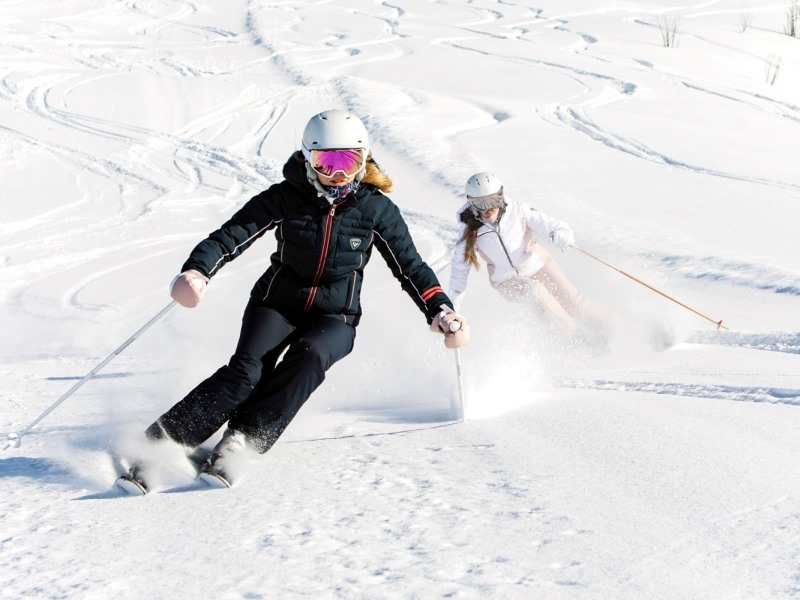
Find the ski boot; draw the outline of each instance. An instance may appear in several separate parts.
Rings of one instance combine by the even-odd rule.
[[[247,449],[247,441],[244,433],[229,428],[225,431],[221,440],[214,448],[207,460],[202,463],[199,470],[199,478],[212,487],[231,487],[231,479],[228,472],[226,472],[224,463],[226,458],[229,458],[233,454]]]

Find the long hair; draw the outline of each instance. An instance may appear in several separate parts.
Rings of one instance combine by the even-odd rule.
[[[468,208],[461,213],[460,218],[466,227],[458,243],[465,242],[465,248],[463,258],[470,263],[477,269],[481,268],[478,260],[475,248],[477,240],[477,231],[483,224],[475,214]]]

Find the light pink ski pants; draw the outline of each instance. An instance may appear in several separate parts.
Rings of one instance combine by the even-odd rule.
[[[492,286],[509,301],[530,303],[537,314],[551,327],[570,336],[576,334],[580,322],[593,330],[603,330],[608,327],[610,318],[608,311],[598,304],[583,296],[569,280],[547,250],[538,244],[530,244],[529,250],[539,255],[544,265],[538,272],[528,278],[520,276]]]

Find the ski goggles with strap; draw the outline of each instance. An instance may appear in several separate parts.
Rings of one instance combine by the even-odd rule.
[[[364,168],[367,158],[367,149],[331,149],[329,150],[311,150],[307,157],[312,168],[317,174],[328,178],[332,177],[337,173],[341,173],[347,177],[353,177]]]
[[[494,208],[502,208],[504,204],[504,196],[502,190],[500,192],[486,196],[478,197],[467,197],[472,206],[480,212],[488,211]]]

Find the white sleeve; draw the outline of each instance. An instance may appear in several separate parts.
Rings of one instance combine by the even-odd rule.
[[[525,221],[528,227],[539,241],[544,240],[551,240],[553,234],[557,231],[561,230],[573,232],[566,222],[556,219],[524,203],[521,207]]]
[[[463,242],[456,245],[451,262],[450,278],[448,290],[448,295],[453,295],[460,294],[466,291],[469,273],[472,266],[470,262],[464,259],[464,251],[465,245]]]
[[[452,296],[457,296],[459,300],[466,290],[469,274],[472,266],[470,262],[464,258],[464,253],[466,245],[464,241],[459,241],[454,248],[451,261],[450,277],[448,290],[448,294],[453,302],[457,300]],[[467,226],[461,225],[457,239],[461,240]]]

